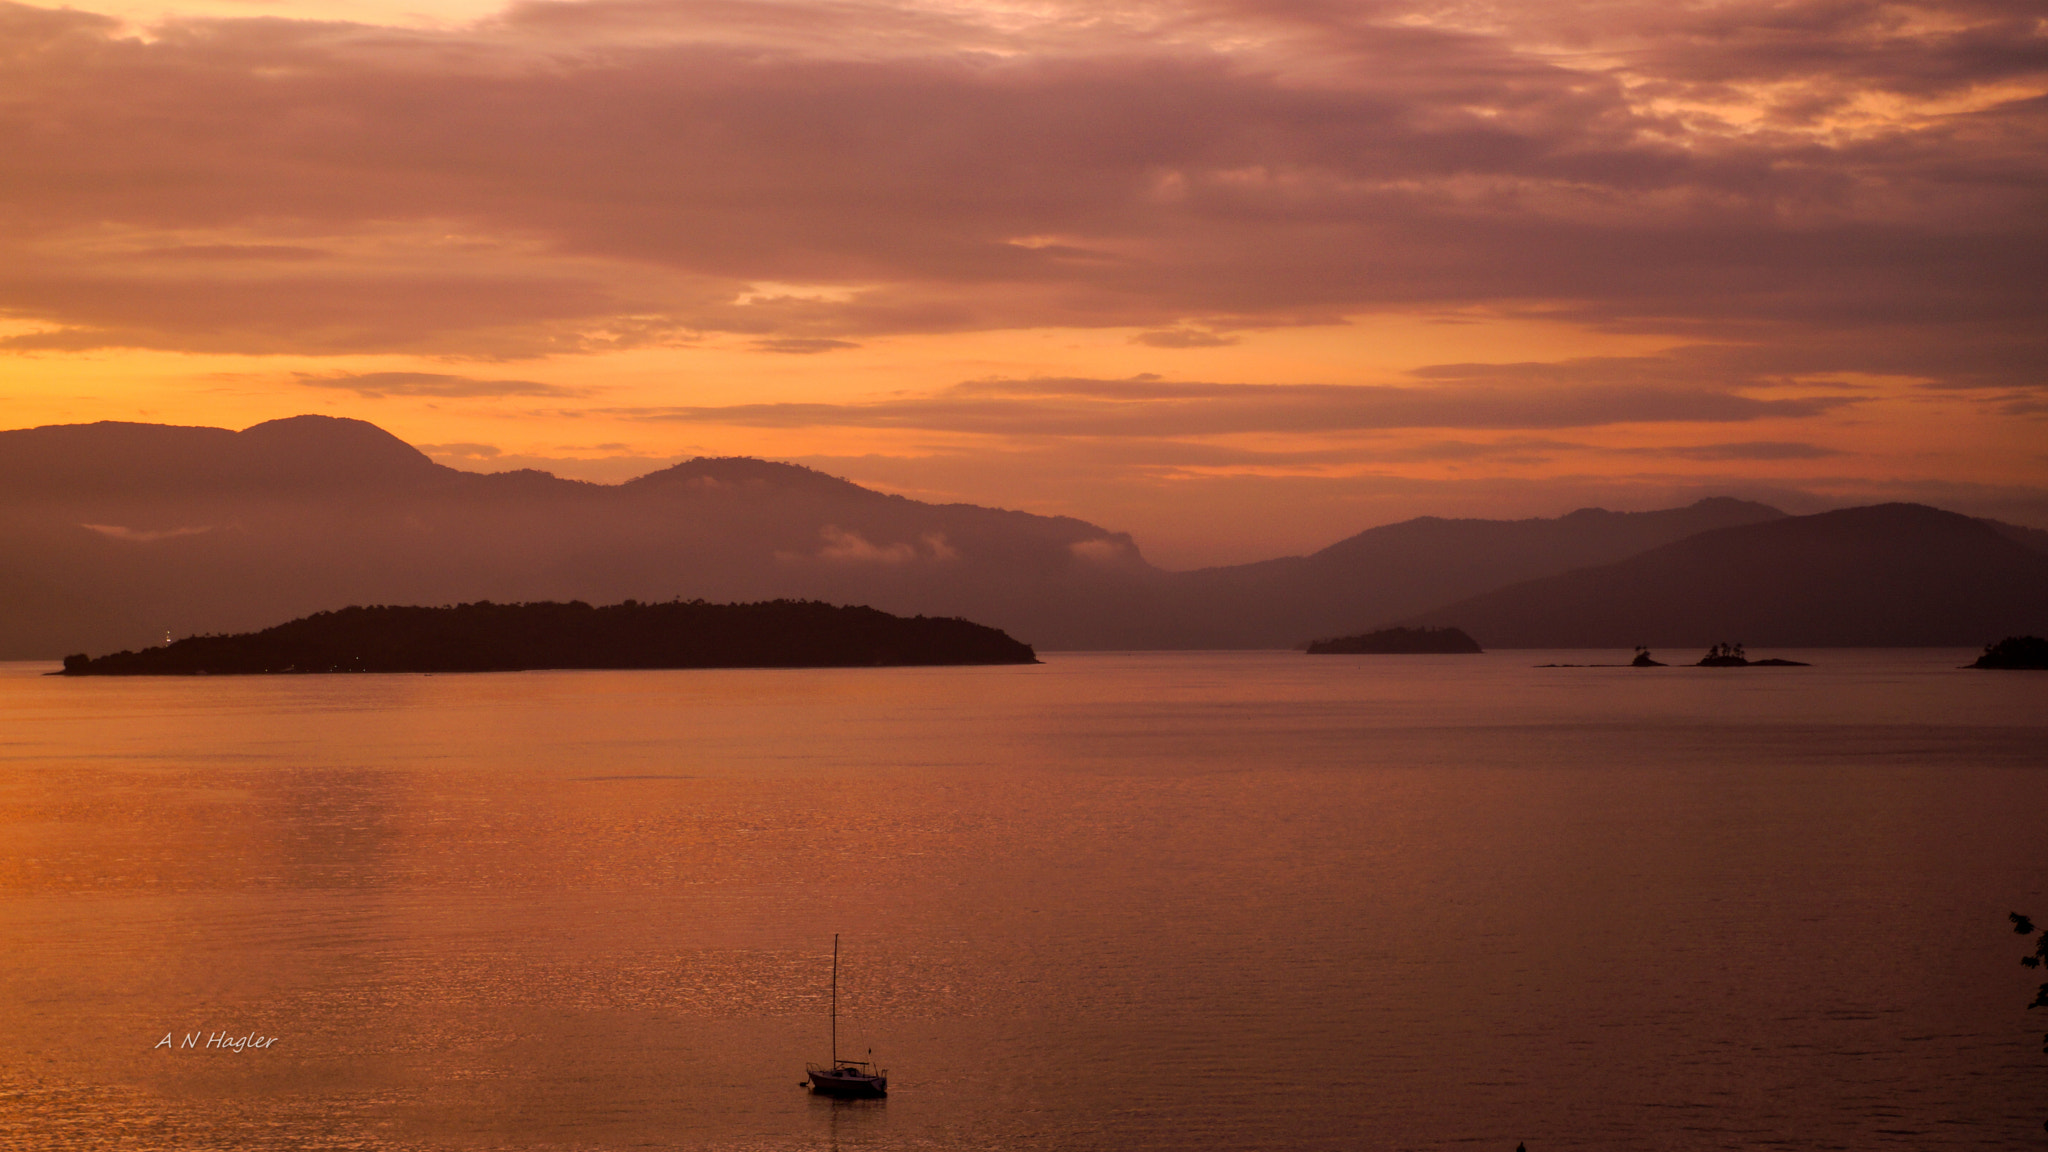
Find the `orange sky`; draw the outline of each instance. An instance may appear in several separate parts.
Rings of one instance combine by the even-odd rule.
[[[143,2],[86,9],[0,7],[0,427],[112,419],[237,426],[305,411],[362,417],[462,468],[530,467],[613,481],[698,453],[796,459],[892,492],[1077,515],[1134,535],[1154,561],[1176,567],[1302,551],[1407,515],[1552,515],[1586,503],[1641,509],[1717,492],[1757,496],[1796,510],[1903,497],[2048,526],[2048,300],[2048,29],[2022,3],[1387,3],[931,4],[645,0],[491,4]]]

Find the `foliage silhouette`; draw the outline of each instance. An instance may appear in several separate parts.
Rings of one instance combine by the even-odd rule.
[[[1707,667],[1810,666],[1804,662],[1775,658],[1751,661],[1747,657],[1742,643],[1729,644],[1724,642],[1712,646],[1704,657],[1695,666]]]
[[[64,675],[158,675],[747,667],[827,667],[1036,663],[1034,651],[998,630],[956,618],[898,617],[870,608],[785,600],[740,604],[672,601],[652,604],[630,601],[597,608],[580,601],[499,604],[483,601],[450,607],[370,606],[320,613],[255,633],[190,637],[165,646],[90,658],[82,654],[65,657]]]
[[[2048,964],[2048,931],[2042,931],[2036,936],[2036,928],[2030,917],[2019,913],[2009,913],[2009,920],[2013,923],[2015,933],[2025,936],[2035,936],[2033,953],[2021,957],[2020,964],[2031,969],[2039,969]],[[2048,1007],[2048,981],[2040,985],[2028,1008]],[[2048,1055],[2048,1034],[2043,1035],[2043,1053]],[[2044,1129],[2048,1129],[2048,1121],[2043,1122]]]
[[[1470,654],[1483,652],[1481,646],[1466,633],[1455,627],[1426,627],[1418,628],[1394,627],[1363,634],[1311,642],[1307,649],[1309,654]]]
[[[1982,655],[1968,667],[1986,669],[2014,669],[2037,670],[2048,669],[2048,640],[2035,636],[2010,636],[1992,645],[1987,645]]]

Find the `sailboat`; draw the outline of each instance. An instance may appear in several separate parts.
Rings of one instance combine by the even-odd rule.
[[[831,1059],[829,1065],[806,1064],[810,1090],[814,1093],[838,1097],[869,1098],[887,1096],[887,1069],[876,1069],[870,1061],[844,1060],[837,1056],[836,1039],[836,996],[839,946],[839,935],[834,933],[831,997]]]

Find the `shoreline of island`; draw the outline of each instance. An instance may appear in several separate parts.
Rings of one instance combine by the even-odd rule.
[[[630,600],[599,608],[580,601],[498,604],[487,601],[440,607],[371,605],[318,613],[256,632],[188,637],[162,646],[95,656],[67,655],[57,676],[174,675],[271,675],[718,668],[828,668],[1039,664],[1035,651],[998,629],[953,617],[900,617],[869,607],[789,600],[714,605],[700,600],[647,603]]]

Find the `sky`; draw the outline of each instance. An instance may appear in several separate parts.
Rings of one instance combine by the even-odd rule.
[[[308,411],[370,420],[456,468],[534,468],[613,483],[694,455],[748,455],[804,463],[892,493],[1079,516],[1133,536],[1153,562],[1180,568],[1302,552],[1407,516],[1551,516],[1586,505],[1643,510],[1728,493],[1803,511],[1901,498],[2048,527],[2048,9],[2039,0],[1386,2],[880,3],[822,0],[98,0],[68,9],[0,2],[0,428],[114,419],[237,427]]]

